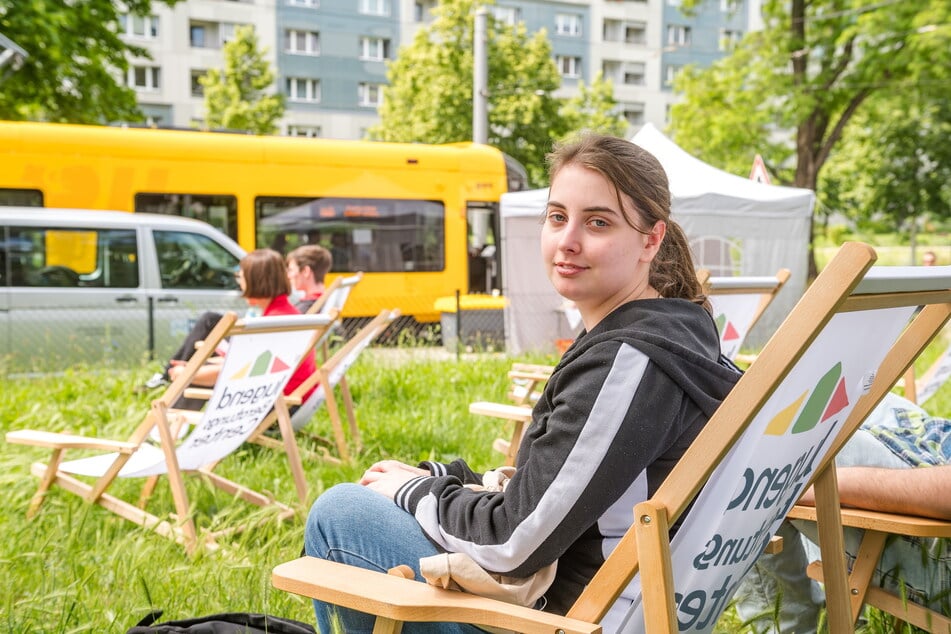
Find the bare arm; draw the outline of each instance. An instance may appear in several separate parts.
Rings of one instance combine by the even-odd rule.
[[[897,469],[870,467],[846,467],[836,469],[840,498],[843,506],[951,520],[951,465]],[[801,504],[815,505],[813,492],[811,488],[801,497]]]

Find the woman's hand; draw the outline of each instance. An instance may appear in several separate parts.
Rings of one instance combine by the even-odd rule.
[[[430,475],[428,470],[415,467],[393,460],[384,460],[370,466],[360,479],[360,484],[391,499],[395,497],[396,493],[402,485],[416,477]]]

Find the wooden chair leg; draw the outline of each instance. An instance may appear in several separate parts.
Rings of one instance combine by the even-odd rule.
[[[64,449],[60,448],[54,448],[49,462],[38,486],[37,490],[32,497],[27,510],[27,518],[29,519],[35,516],[43,502],[46,494],[56,479],[58,470],[63,458]]]

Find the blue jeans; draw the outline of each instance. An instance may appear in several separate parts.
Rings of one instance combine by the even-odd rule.
[[[774,555],[762,555],[736,591],[736,611],[742,620],[750,621],[754,631],[802,634],[816,632],[820,609],[824,603],[824,595],[819,584],[808,578],[805,571],[809,561],[819,559],[818,534],[814,523],[797,520],[783,523],[777,534],[783,537],[783,551]],[[947,590],[951,581],[951,553],[947,549],[948,541],[939,539],[917,540],[894,537],[887,542],[872,583],[898,593],[902,583],[909,599],[939,610],[948,602]],[[869,433],[859,429],[836,456],[836,466],[867,466],[893,468],[909,468],[908,464]],[[850,567],[864,531],[849,528],[844,530],[845,545]]]
[[[315,501],[308,516],[305,533],[305,554],[315,557],[382,572],[401,564],[409,565],[414,571],[417,581],[426,583],[419,571],[419,559],[441,552],[425,535],[414,517],[383,496],[357,484],[340,484],[326,491]],[[372,632],[374,617],[360,612],[335,606],[315,600],[314,607],[320,634],[330,634],[336,632],[355,633]],[[448,623],[406,623],[402,631],[406,634],[477,634],[485,631],[471,625]]]

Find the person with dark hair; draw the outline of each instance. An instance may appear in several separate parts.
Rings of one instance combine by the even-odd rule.
[[[490,574],[519,578],[543,576],[543,592],[532,604],[537,608],[564,614],[632,523],[634,505],[650,497],[740,377],[740,371],[721,355],[717,329],[697,278],[685,234],[670,216],[670,195],[666,173],[653,155],[626,140],[589,133],[556,148],[549,157],[551,185],[541,231],[541,256],[555,290],[578,307],[585,327],[553,371],[520,444],[515,469],[503,486],[497,486],[498,470],[480,475],[460,459],[447,464],[428,460],[415,466],[388,459],[370,466],[358,483],[335,485],[314,501],[305,530],[305,550],[308,555],[381,571],[406,563],[422,581],[419,559],[447,553],[465,556]],[[372,616],[314,601],[319,630],[329,633],[335,611],[345,632],[370,632]],[[442,623],[407,623],[403,632],[478,632],[474,626]],[[605,632],[615,632],[633,597],[621,594],[602,624]]]
[[[299,313],[305,313],[324,291],[324,278],[332,263],[330,252],[318,245],[305,245],[294,250],[286,257],[286,273],[292,292],[299,293],[300,299],[293,302]],[[207,310],[199,316],[180,346],[171,356],[161,372],[157,372],[136,390],[145,391],[167,386],[170,382],[170,370],[173,366],[182,365],[194,354],[197,344],[204,340],[222,317],[221,313]],[[251,305],[246,315],[251,316],[261,315],[261,308]]]
[[[300,293],[300,297],[296,300],[295,305],[301,313],[306,313],[315,302],[323,295],[325,288],[324,278],[331,268],[333,261],[330,251],[321,246],[314,244],[307,244],[294,249],[286,256],[287,274],[295,293]]]
[[[291,290],[283,255],[271,249],[258,249],[247,254],[241,259],[236,276],[244,298],[253,314],[257,314],[263,317],[300,314],[300,311],[288,301]],[[284,388],[284,394],[290,394],[316,371],[315,353],[310,352],[300,364]],[[197,371],[192,384],[199,386],[214,386],[221,364],[210,361]],[[169,378],[174,381],[178,374],[184,370],[184,364],[175,364],[169,370]],[[317,385],[303,397],[309,397]]]

